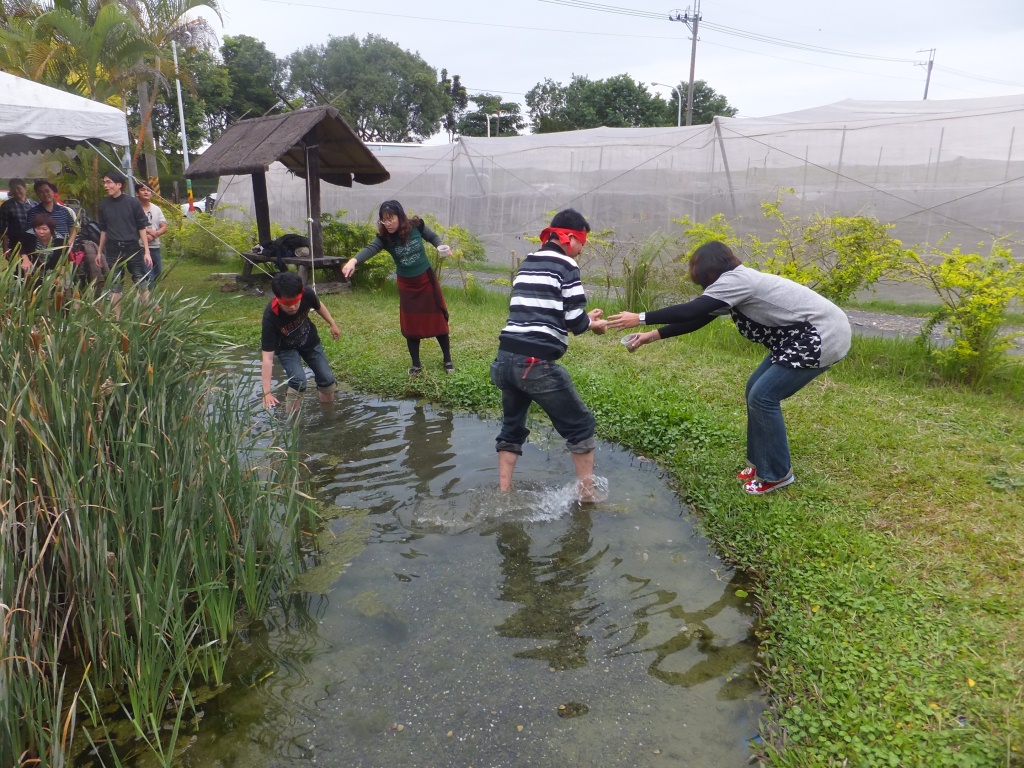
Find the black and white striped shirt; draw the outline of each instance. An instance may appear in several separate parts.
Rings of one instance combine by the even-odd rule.
[[[564,354],[568,345],[568,333],[581,334],[590,328],[590,319],[586,311],[586,300],[577,263],[556,245],[548,242],[541,251],[528,255],[522,263],[514,280],[508,322],[499,335],[499,349],[513,353],[531,356],[546,360],[556,360]]]

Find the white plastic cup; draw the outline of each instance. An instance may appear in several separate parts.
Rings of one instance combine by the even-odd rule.
[[[621,339],[620,343],[627,348],[630,353],[635,352],[635,348],[631,346],[639,337],[641,335],[638,333],[631,333]]]

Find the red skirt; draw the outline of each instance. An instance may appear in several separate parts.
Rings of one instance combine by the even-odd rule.
[[[396,277],[400,303],[400,324],[402,335],[409,339],[420,339],[449,334],[449,315],[440,285],[432,269],[428,268],[424,273],[414,278]]]

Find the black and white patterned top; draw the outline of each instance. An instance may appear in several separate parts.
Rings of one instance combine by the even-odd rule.
[[[703,297],[719,300],[726,305],[716,314],[729,314],[743,337],[769,348],[774,363],[793,368],[817,368],[829,366],[842,359],[849,350],[851,338],[850,324],[843,310],[811,289],[786,278],[765,273],[740,265],[722,275],[703,292]]]

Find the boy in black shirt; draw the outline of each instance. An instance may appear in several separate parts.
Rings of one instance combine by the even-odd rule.
[[[272,391],[272,372],[274,357],[278,357],[288,377],[286,401],[287,412],[292,413],[297,411],[306,387],[306,376],[302,363],[303,359],[312,369],[317,386],[320,403],[330,402],[337,387],[335,378],[329,366],[316,328],[308,316],[311,310],[317,312],[329,325],[331,335],[334,340],[340,339],[340,331],[327,308],[322,304],[313,290],[305,287],[297,273],[288,271],[275,274],[271,284],[275,297],[267,306],[263,314],[261,347],[262,353],[261,378],[264,407],[271,408],[280,403]]]

